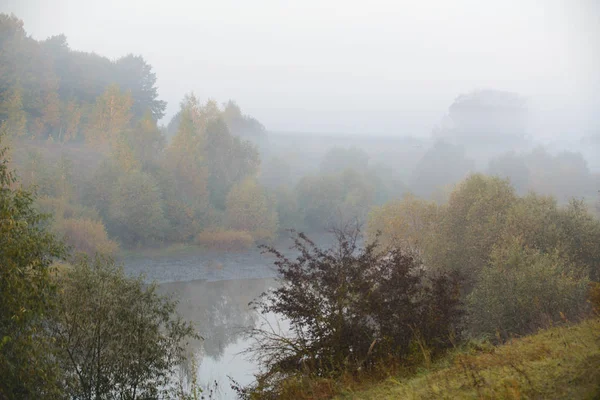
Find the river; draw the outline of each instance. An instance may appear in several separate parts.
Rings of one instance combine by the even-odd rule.
[[[244,328],[256,326],[263,318],[247,304],[275,285],[276,272],[273,266],[274,256],[262,254],[257,248],[249,251],[237,253],[225,253],[201,251],[153,256],[136,256],[122,259],[127,274],[134,276],[143,274],[147,281],[155,281],[160,284],[159,289],[162,293],[173,294],[179,301],[178,310],[184,318],[194,323],[203,340],[192,342],[189,351],[196,359],[199,382],[203,385],[218,383],[216,399],[235,399],[235,393],[230,387],[229,376],[241,384],[246,385],[253,382],[253,375],[259,367],[242,352],[248,348],[251,342],[241,334]],[[278,244],[277,248],[289,254],[290,241]],[[278,322],[273,314],[266,317],[271,324]],[[329,238],[322,236],[320,242],[330,242]]]

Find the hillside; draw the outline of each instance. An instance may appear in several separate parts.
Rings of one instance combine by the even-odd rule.
[[[499,347],[486,347],[458,352],[449,357],[435,367],[408,379],[392,378],[361,391],[343,394],[338,398],[345,399],[559,399],[600,399],[600,320],[589,320],[573,326],[549,329],[534,335],[518,339]]]

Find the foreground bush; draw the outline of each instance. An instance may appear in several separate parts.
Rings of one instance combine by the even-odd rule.
[[[565,318],[576,319],[583,316],[588,290],[588,278],[569,265],[555,253],[542,253],[524,246],[518,237],[499,247],[492,252],[490,265],[482,270],[479,281],[468,298],[468,306],[471,332],[476,335],[484,335],[506,339],[514,335],[522,335],[530,333],[553,322],[564,320]]]
[[[293,261],[269,246],[264,249],[277,257],[275,264],[280,276],[280,287],[263,296],[255,305],[263,314],[275,312],[290,323],[289,335],[267,327],[254,329],[251,334],[258,344],[251,350],[266,372],[258,376],[258,387],[251,389],[263,396],[278,397],[278,383],[298,373],[320,376],[338,375],[342,372],[370,368],[380,360],[395,357],[400,359],[408,355],[416,344],[426,353],[449,346],[451,332],[460,315],[457,281],[448,275],[429,275],[418,260],[395,248],[385,254],[376,251],[376,242],[361,248],[358,244],[358,231],[348,232],[337,231],[337,247],[327,250],[320,249],[303,234],[297,234],[294,247],[301,253]]]
[[[65,256],[64,248],[47,229],[46,218],[33,207],[34,197],[32,193],[15,187],[17,182],[12,172],[8,169],[7,150],[1,146],[6,137],[0,130],[0,399],[54,399],[60,395],[59,372],[53,357],[51,339],[45,330],[45,318],[53,305],[55,290],[49,271],[54,260]]]
[[[222,251],[238,251],[250,249],[254,244],[254,240],[251,234],[245,231],[225,230],[220,230],[218,231],[205,231],[198,234],[196,240],[197,244],[206,248]]]
[[[119,267],[108,259],[96,258],[92,260],[83,259],[57,277],[60,290],[59,303],[52,322],[52,331],[56,340],[59,361],[64,373],[64,391],[69,398],[90,399],[122,398],[129,399],[140,399],[169,397],[168,391],[174,381],[175,370],[184,357],[184,346],[187,340],[195,336],[191,324],[182,321],[175,312],[176,302],[157,294],[156,285],[147,285],[140,279],[127,278]]]

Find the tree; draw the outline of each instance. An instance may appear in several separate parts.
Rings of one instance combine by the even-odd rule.
[[[173,138],[166,152],[166,168],[172,173],[175,189],[181,195],[181,199],[201,213],[209,206],[209,195],[207,187],[209,174],[204,150],[206,142],[202,128],[203,124],[199,103],[193,94],[185,98],[181,105],[180,120],[177,133]]]
[[[530,185],[531,189],[541,194],[552,195],[557,198],[560,203],[565,204],[573,197],[577,197],[594,195],[593,186],[593,178],[586,161],[580,153],[570,152],[566,151],[553,155],[549,153],[543,148],[537,148],[526,156],[526,161],[530,174]]]
[[[162,241],[167,223],[164,217],[164,203],[160,192],[155,180],[149,175],[140,171],[134,171],[121,176],[116,183],[112,192],[108,214],[110,223],[109,232],[117,235],[126,243],[130,245]]]
[[[80,126],[83,114],[81,106],[76,101],[72,100],[63,105],[61,115],[61,124],[59,137],[59,141],[66,142],[72,141],[78,139]]]
[[[128,132],[128,140],[135,155],[135,157],[145,169],[158,162],[159,157],[164,149],[165,143],[165,139],[162,133],[156,124],[155,120],[150,112],[146,112],[142,118],[138,121],[133,129]]]
[[[466,158],[464,150],[461,146],[442,141],[438,141],[423,156],[416,166],[412,174],[412,182],[411,187],[417,195],[427,197],[432,195],[436,190],[448,185],[457,183],[466,177],[474,168],[474,164],[472,160]]]
[[[25,135],[27,121],[26,114],[23,108],[21,89],[17,85],[14,89],[5,91],[3,100],[0,104],[0,126],[3,126],[11,136],[15,136],[17,137]]]
[[[191,324],[183,321],[176,313],[176,302],[157,294],[157,284],[146,284],[141,278],[135,279],[126,277],[122,270],[110,259],[98,257],[91,260],[84,258],[59,276],[60,296],[52,327],[60,351],[57,356],[66,373],[65,382],[65,391],[70,398],[89,399],[123,398],[132,399],[162,398],[169,395],[176,368],[184,358],[184,346],[187,341],[197,337]]]
[[[531,181],[530,172],[526,162],[525,157],[518,155],[514,152],[508,152],[489,161],[488,172],[490,175],[497,176],[504,179],[509,179],[518,194],[523,195],[527,193],[531,189],[530,185]]]
[[[209,172],[208,185],[212,205],[222,211],[225,207],[226,197],[233,185],[257,173],[260,161],[256,148],[248,142],[233,136],[222,119],[218,118],[207,122],[205,135],[206,139],[205,153]]]
[[[468,292],[476,281],[479,272],[489,261],[491,251],[502,235],[510,208],[515,204],[517,198],[512,187],[509,182],[498,178],[476,174],[470,176],[458,185],[450,195],[448,204],[444,207],[440,225],[436,230],[432,239],[435,243],[426,257],[426,262],[431,265],[459,272],[463,278],[465,283],[464,289]]]
[[[373,209],[369,215],[367,227],[367,236],[372,242],[377,238],[379,243],[384,249],[391,248],[399,248],[409,253],[418,254],[424,258],[435,231],[439,225],[441,213],[438,206],[433,202],[419,199],[412,195],[406,195],[403,199],[394,201]]]
[[[291,167],[287,161],[282,157],[276,156],[267,160],[267,162],[261,164],[260,172],[258,178],[262,184],[271,189],[273,189],[291,186]]]
[[[55,187],[54,191],[56,196],[66,199],[71,199],[74,195],[75,189],[73,183],[73,162],[64,154],[62,154],[56,166],[56,174],[54,177],[55,183]]]
[[[247,178],[247,179],[235,185],[227,196],[226,221],[227,226],[232,229],[249,232],[255,240],[274,240],[278,227],[278,217],[273,204],[271,205],[264,189],[258,185],[255,179]]]
[[[114,84],[108,87],[102,95],[97,98],[92,114],[90,127],[88,127],[87,140],[93,143],[113,143],[122,132],[128,127],[132,117],[131,110],[133,100],[129,92],[122,93],[118,85]]]
[[[304,216],[304,221],[308,229],[315,230],[325,230],[345,225],[349,222],[357,220],[361,222],[365,219],[369,209],[374,201],[374,193],[375,189],[365,176],[350,169],[335,175],[328,175],[306,176],[296,185],[296,191],[298,206]]]
[[[298,207],[303,216],[303,221],[307,228],[311,230],[320,230],[329,229],[337,225],[342,225],[341,216],[340,205],[344,200],[344,190],[339,180],[332,176],[306,176],[300,180],[295,189]]]
[[[561,321],[565,316],[571,319],[581,317],[585,307],[589,281],[586,276],[559,256],[556,251],[546,253],[534,250],[525,246],[519,237],[512,237],[492,251],[490,264],[482,269],[480,278],[473,291],[468,297],[469,321],[471,332],[476,335],[496,336],[503,341],[514,335],[522,335],[530,333],[553,322]]]
[[[52,170],[50,163],[45,159],[40,152],[33,150],[27,153],[27,156],[21,168],[20,178],[23,185],[31,190],[35,189],[37,194],[42,195],[50,195],[54,193]]]
[[[55,362],[50,338],[45,330],[45,317],[52,308],[55,290],[50,273],[50,267],[55,260],[64,257],[64,248],[45,227],[46,216],[39,214],[33,206],[34,194],[16,187],[16,179],[8,169],[5,148],[0,151],[0,276],[0,365],[0,397],[8,399],[33,398],[56,398],[61,394],[57,383],[60,375]]]
[[[125,90],[130,92],[133,100],[132,108],[132,112],[136,119],[144,117],[148,111],[156,122],[164,116],[164,112],[166,108],[166,102],[158,99],[158,90],[156,86],[156,74],[152,71],[152,67],[140,56],[130,54],[117,60],[114,65],[116,82]]]
[[[526,99],[515,93],[496,90],[480,90],[458,96],[449,108],[448,114],[442,126],[434,132],[434,139],[443,140],[466,148],[470,156],[480,161],[487,159],[492,156],[515,150],[519,150],[526,144],[528,111]]]
[[[58,94],[56,90],[52,90],[47,93],[44,97],[41,120],[44,125],[51,136],[52,135],[59,132],[56,132],[59,127],[61,120],[61,103]]]
[[[116,165],[125,173],[130,173],[141,169],[141,162],[137,157],[127,133],[118,136],[113,142],[111,148],[111,155]]]
[[[239,106],[234,101],[230,100],[224,105],[224,109],[222,113],[222,117],[233,135],[256,142],[266,136],[266,129],[259,121],[247,115],[243,115]]]

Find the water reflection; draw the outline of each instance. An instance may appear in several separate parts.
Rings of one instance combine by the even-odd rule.
[[[243,385],[251,382],[257,366],[240,353],[249,347],[249,343],[242,335],[243,329],[257,325],[260,316],[247,304],[276,284],[273,279],[246,279],[241,280],[206,281],[201,280],[160,284],[160,291],[164,293],[173,293],[179,300],[178,310],[185,319],[193,322],[204,340],[191,343],[190,350],[197,362],[199,381],[204,384],[218,381],[220,398],[235,398],[234,393],[229,387],[228,375]],[[189,373],[191,369],[188,364],[182,368]]]

